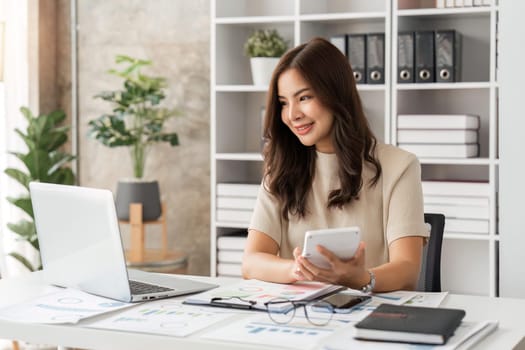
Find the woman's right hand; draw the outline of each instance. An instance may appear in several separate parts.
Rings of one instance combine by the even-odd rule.
[[[292,265],[292,269],[291,274],[292,278],[298,281],[306,280],[306,279],[302,272],[302,268],[304,268],[298,259],[301,255],[301,251],[298,246],[293,250],[294,260]]]

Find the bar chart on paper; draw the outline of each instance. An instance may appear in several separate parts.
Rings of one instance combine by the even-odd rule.
[[[296,349],[309,349],[313,347],[322,339],[332,334],[341,327],[347,325],[347,323],[333,320],[328,325],[321,327],[310,324],[304,317],[297,315],[290,323],[284,324],[277,324],[270,320],[267,315],[254,315],[254,316],[237,321],[226,326],[214,330],[202,336],[211,339],[232,341],[244,343],[263,344],[280,347],[284,346]]]

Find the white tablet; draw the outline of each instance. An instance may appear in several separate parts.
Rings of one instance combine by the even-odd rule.
[[[305,257],[311,262],[321,268],[329,268],[330,266],[326,258],[317,251],[316,246],[321,245],[342,259],[349,259],[353,257],[357,250],[361,239],[361,233],[359,227],[353,226],[354,227],[337,228],[329,229],[311,230],[306,232],[302,254]]]

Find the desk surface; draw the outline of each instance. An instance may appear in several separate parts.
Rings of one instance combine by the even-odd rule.
[[[75,325],[22,324],[0,320],[0,338],[22,340],[35,343],[54,344],[70,347],[96,349],[171,349],[175,348],[192,349],[264,349],[268,347],[237,343],[225,343],[202,339],[198,336],[204,331],[183,338],[128,332],[122,332],[85,328]],[[519,343],[525,335],[525,323],[522,318],[525,311],[525,299],[495,298],[460,295],[448,295],[442,307],[460,308],[466,310],[465,320],[473,321],[494,319],[499,321],[499,329],[477,345],[475,349],[512,349]],[[7,306],[27,299],[40,294],[45,287],[41,273],[37,272],[18,278],[0,280],[0,307]],[[235,281],[234,279],[201,277],[190,277],[225,285]],[[221,327],[221,323],[204,330],[208,331],[213,327]],[[237,317],[246,317],[242,313]]]

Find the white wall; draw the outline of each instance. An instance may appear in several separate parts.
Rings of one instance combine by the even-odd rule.
[[[7,167],[21,167],[20,162],[13,156],[5,154],[9,151],[22,151],[26,149],[24,143],[13,131],[16,128],[25,129],[26,123],[19,110],[20,106],[28,106],[34,109],[30,102],[28,62],[29,63],[27,30],[28,26],[28,0],[10,0],[5,2],[2,8],[6,22],[5,43],[4,98],[4,106],[0,112],[1,121],[0,126],[0,150],[2,154],[0,162],[0,238],[3,248],[0,254],[15,251],[20,252],[31,260],[36,258],[36,251],[26,242],[20,242],[16,240],[17,236],[8,230],[6,226],[7,222],[17,222],[22,216],[21,211],[5,200],[6,196],[18,196],[23,189],[17,182],[7,177],[2,171]],[[14,258],[8,258],[6,262],[8,274],[15,274],[21,271],[25,271]]]
[[[500,101],[500,208],[499,212],[500,226],[500,296],[509,297],[525,297],[525,275],[523,266],[525,254],[525,223],[523,219],[525,212],[525,104],[525,48],[523,41],[525,10],[525,2],[513,0],[500,0],[500,33],[499,37],[500,47],[499,63]]]

